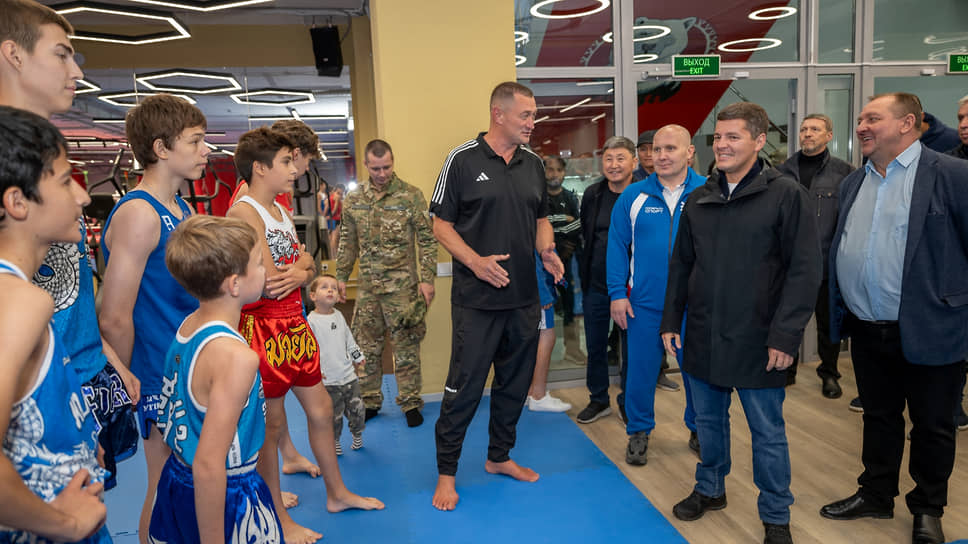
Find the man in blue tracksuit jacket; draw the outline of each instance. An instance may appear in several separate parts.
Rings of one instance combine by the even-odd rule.
[[[669,259],[673,249],[681,212],[690,193],[707,181],[688,166],[695,153],[688,130],[678,125],[668,125],[656,131],[653,144],[654,172],[645,179],[632,184],[621,195],[613,208],[608,236],[607,267],[607,282],[612,320],[628,331],[628,360],[625,404],[629,439],[625,462],[634,465],[645,465],[649,434],[655,426],[654,406],[655,384],[665,352],[659,332],[665,297]],[[688,379],[683,375],[687,399],[685,421],[692,434],[690,446],[698,451],[698,441],[695,437],[695,415],[692,409]]]

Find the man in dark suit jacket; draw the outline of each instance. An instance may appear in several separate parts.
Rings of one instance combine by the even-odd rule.
[[[968,163],[932,151],[918,142],[922,108],[916,96],[906,93],[891,93],[873,97],[860,114],[856,132],[868,164],[842,181],[839,219],[830,252],[831,338],[851,336],[851,352],[860,398],[865,410],[862,457],[864,471],[857,480],[861,488],[851,497],[823,506],[820,514],[831,519],[892,518],[905,439],[904,405],[912,419],[910,471],[916,487],[906,495],[907,506],[914,515],[913,543],[945,542],[940,520],[947,498],[947,483],[955,461],[955,412],[968,346],[968,194],[963,187],[968,177]]]

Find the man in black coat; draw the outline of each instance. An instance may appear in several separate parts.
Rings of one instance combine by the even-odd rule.
[[[681,343],[680,326],[687,307],[682,364],[690,379],[702,460],[697,467],[695,490],[672,510],[677,518],[687,521],[698,519],[707,511],[726,507],[725,478],[730,469],[729,412],[733,388],[743,404],[752,439],[754,481],[759,489],[758,508],[768,543],[790,543],[791,468],[782,409],[786,372],[799,348],[804,328],[812,314],[821,279],[819,246],[813,210],[805,190],[793,179],[764,164],[757,156],[766,141],[768,116],[761,106],[746,102],[728,105],[718,113],[713,145],[717,169],[706,184],[691,193],[681,217],[678,235],[671,262],[661,331],[666,350],[672,353]]]
[[[823,263],[823,277],[815,308],[818,353],[822,361],[816,371],[822,381],[822,393],[826,398],[837,399],[843,394],[838,381],[841,376],[838,370],[839,344],[830,340],[829,331],[829,315],[828,286],[826,269],[827,255],[837,222],[839,186],[844,177],[855,169],[852,165],[830,154],[827,145],[833,138],[831,118],[823,114],[813,113],[806,116],[800,125],[799,134],[800,150],[779,166],[777,170],[794,178],[807,190],[814,206]],[[788,371],[788,383],[792,383],[797,367],[796,360]]]

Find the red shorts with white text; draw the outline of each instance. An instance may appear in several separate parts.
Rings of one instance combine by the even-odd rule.
[[[239,328],[241,334],[260,357],[260,373],[266,398],[276,398],[284,396],[293,386],[310,387],[320,383],[322,378],[319,362],[319,353],[317,341],[303,313],[300,293],[297,289],[283,300],[262,299],[243,308]]]

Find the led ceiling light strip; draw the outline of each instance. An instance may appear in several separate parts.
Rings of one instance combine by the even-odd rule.
[[[300,115],[299,119],[303,121],[310,121],[314,120],[318,121],[323,120],[343,120],[348,119],[343,115],[317,115],[313,116],[309,115]],[[293,119],[295,117],[289,116],[252,116],[247,119],[253,121],[272,121]]]
[[[797,13],[797,8],[789,6],[779,6],[775,7],[769,7],[756,10],[747,15],[749,19],[762,21],[769,20],[773,20],[791,16]]]
[[[782,44],[782,40],[774,38],[765,38],[750,38],[731,41],[719,45],[717,49],[724,52],[749,52],[768,49],[777,47]],[[746,43],[765,43],[765,45],[753,47],[735,47],[738,45]]]
[[[594,117],[590,120],[591,122],[595,122],[605,117],[606,115],[606,113],[602,113]]]
[[[134,76],[137,82],[154,91],[199,94],[211,94],[241,90],[243,86],[231,75],[207,72],[177,69],[144,74]],[[187,87],[155,84],[156,80],[176,77],[223,81],[226,85],[211,87]]]
[[[130,103],[124,102],[119,102],[116,100],[120,98],[137,97],[147,97],[155,95],[159,93],[129,92],[125,93],[116,93],[99,95],[97,98],[102,101],[115,106],[132,108],[138,104],[135,102]],[[182,99],[193,105],[197,103],[194,99],[186,95],[173,94],[171,95]]]
[[[591,97],[586,97],[586,98],[578,102],[561,109],[558,113],[563,113],[587,103],[591,101]]]
[[[306,91],[301,91],[274,89],[261,89],[247,92],[232,94],[230,96],[232,100],[241,105],[274,106],[291,106],[315,103],[316,101],[313,93]],[[250,97],[257,96],[272,96],[270,95],[281,96],[302,97],[299,99],[291,100],[267,101],[251,100]]]
[[[85,86],[85,88],[75,90],[75,95],[83,94],[102,90],[100,86],[93,82],[84,79],[80,79],[75,82],[79,85]]]
[[[599,5],[583,11],[570,13],[566,14],[556,15],[541,12],[539,8],[553,4],[564,0],[544,0],[535,4],[529,9],[532,16],[539,18],[556,20],[565,19],[578,18],[591,15],[607,9],[610,5],[610,0],[594,0]]]
[[[172,27],[173,31],[130,36],[99,32],[88,32],[75,29],[75,33],[69,37],[73,39],[133,45],[140,45],[187,38],[191,36],[186,26],[169,13],[139,9],[125,8],[118,6],[84,1],[86,2],[73,2],[51,6],[57,13],[65,16],[78,13],[94,13],[165,22]]]
[[[158,0],[127,0],[134,3],[154,5],[203,12],[210,12],[233,8],[272,2],[274,0],[244,0],[224,3],[218,2],[194,2],[188,1],[170,2]]]

